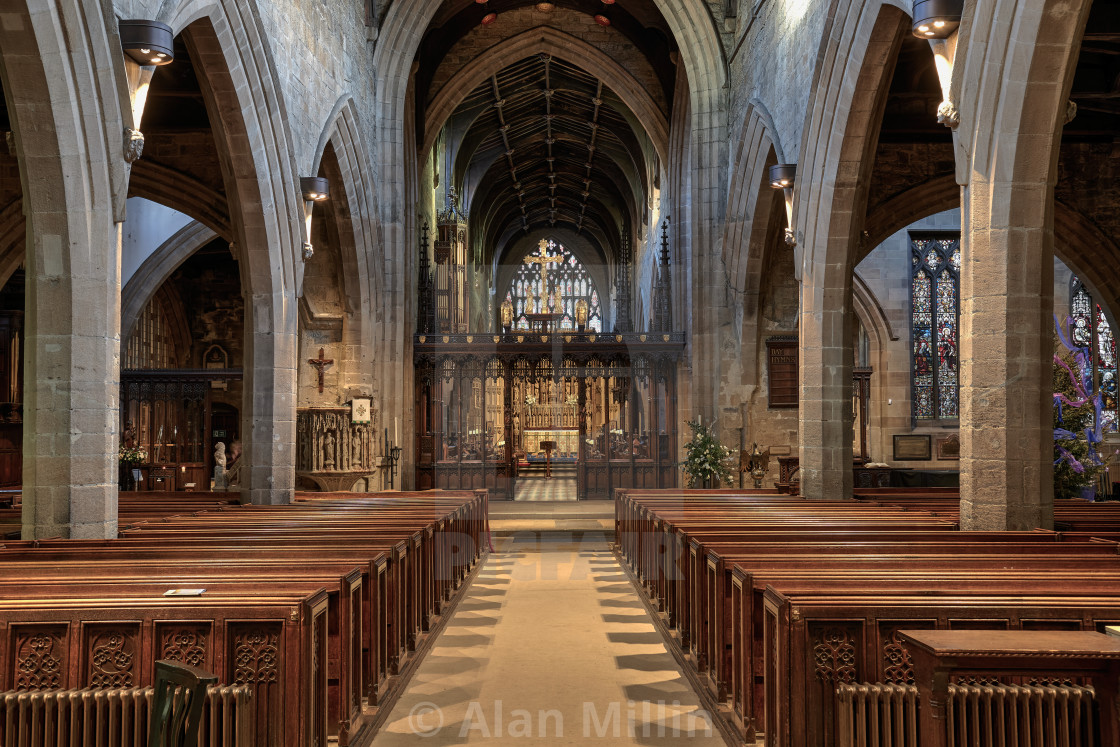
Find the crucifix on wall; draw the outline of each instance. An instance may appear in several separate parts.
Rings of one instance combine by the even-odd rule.
[[[320,347],[318,359],[310,359],[307,361],[318,369],[318,389],[319,393],[323,393],[324,389],[324,370],[326,366],[334,363],[334,359],[328,359],[324,357],[324,349]]]

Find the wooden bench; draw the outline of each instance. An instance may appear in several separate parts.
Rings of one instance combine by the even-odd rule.
[[[324,600],[322,672],[323,707],[321,720],[342,745],[360,727],[364,694],[374,704],[432,619],[482,553],[487,534],[486,493],[465,491],[458,493],[367,495],[334,501],[316,500],[291,506],[267,507],[215,505],[180,516],[166,515],[160,505],[150,511],[137,502],[133,521],[121,540],[10,542],[0,552],[0,561],[30,580],[25,585],[0,581],[0,605],[66,605],[69,598],[93,590],[107,604],[152,604],[151,595],[173,586],[207,588],[202,598],[166,600],[176,608],[196,604],[201,618],[214,599],[243,596],[319,593]],[[311,744],[301,739],[280,741],[270,737],[258,744]],[[286,703],[285,711],[308,710],[296,703]],[[304,659],[319,655],[305,646]],[[215,656],[227,658],[215,643]],[[193,509],[205,501],[186,501]]]
[[[957,533],[955,495],[904,496],[905,506],[866,501],[808,501],[753,494],[741,495],[622,491],[616,504],[617,546],[647,595],[665,614],[665,623],[677,631],[675,640],[719,702],[728,694],[735,719],[748,739],[770,722],[775,728],[765,732],[768,744],[830,744],[832,700],[821,695],[814,702],[801,697],[818,683],[805,673],[805,664],[824,648],[808,648],[802,638],[790,645],[800,658],[777,661],[772,653],[774,636],[794,635],[806,601],[849,594],[853,619],[860,603],[875,620],[888,621],[897,608],[879,609],[882,599],[918,599],[941,588],[959,624],[992,625],[990,615],[1017,609],[1016,624],[1059,627],[1073,624],[1038,610],[1046,595],[1067,605],[1085,604],[1080,625],[1102,625],[1120,612],[1120,533],[1108,533],[1120,511],[1084,503],[1063,505],[1064,518],[1085,531],[994,533]],[[788,592],[792,596],[784,618],[768,610],[767,599]],[[790,736],[788,722],[805,718],[789,714],[812,714],[813,724]]]
[[[0,690],[23,690],[146,686],[153,682],[153,662],[176,650],[186,657],[198,655],[200,648],[213,658],[214,670],[226,684],[252,686],[255,744],[300,747],[327,742],[327,594],[323,591],[307,595],[214,596],[205,600],[137,596],[103,599],[95,597],[60,599],[0,599],[0,635],[10,644],[5,650]]]

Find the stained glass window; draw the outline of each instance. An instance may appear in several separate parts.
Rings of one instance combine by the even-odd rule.
[[[510,283],[505,299],[512,303],[514,311],[513,327],[518,330],[530,330],[530,314],[556,313],[561,315],[558,324],[560,330],[576,330],[576,304],[581,298],[588,302],[589,310],[587,329],[602,333],[603,324],[601,300],[590,275],[576,256],[564,246],[552,240],[545,240],[541,249],[525,257]]]
[[[1117,355],[1115,338],[1101,306],[1094,303],[1091,294],[1080,280],[1075,275],[1071,280],[1070,308],[1072,344],[1092,350],[1093,380],[1096,390],[1101,394],[1101,425],[1103,431],[1117,431],[1120,427],[1117,414],[1118,397],[1117,388]]]
[[[958,377],[959,273],[961,260],[959,238],[911,236],[912,279],[911,286],[912,377],[912,401],[913,415],[916,420],[953,420],[959,417]]]

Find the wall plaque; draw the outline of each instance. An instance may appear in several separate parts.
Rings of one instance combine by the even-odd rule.
[[[796,336],[780,336],[767,339],[769,395],[768,403],[770,408],[797,408],[799,403],[799,375],[798,340]]]
[[[944,461],[950,460],[955,461],[960,459],[960,440],[958,435],[955,434],[937,438],[937,459]]]
[[[931,439],[929,435],[901,435],[895,434],[893,438],[893,461],[927,461],[932,458],[931,449]]]

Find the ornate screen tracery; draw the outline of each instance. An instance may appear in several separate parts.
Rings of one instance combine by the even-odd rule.
[[[912,406],[914,420],[952,420],[959,418],[958,377],[959,275],[961,260],[959,236],[947,237],[927,237],[911,236],[912,281],[911,288],[912,378]]]
[[[558,326],[560,330],[576,330],[576,304],[581,298],[587,301],[589,308],[587,330],[602,332],[602,315],[601,300],[591,277],[582,264],[566,247],[549,239],[544,254],[545,259],[543,275],[546,287],[542,287],[542,270],[541,255],[535,253],[527,256],[515,273],[505,298],[513,304],[513,328],[519,330],[529,330],[531,325],[527,315],[539,313],[562,313]],[[561,297],[560,309],[556,309],[555,296],[558,289]]]
[[[1091,350],[1093,388],[1101,394],[1101,426],[1104,431],[1118,431],[1117,360],[1116,341],[1101,306],[1094,303],[1091,294],[1077,276],[1072,276],[1070,290],[1070,316],[1072,324],[1071,335],[1074,344]]]

